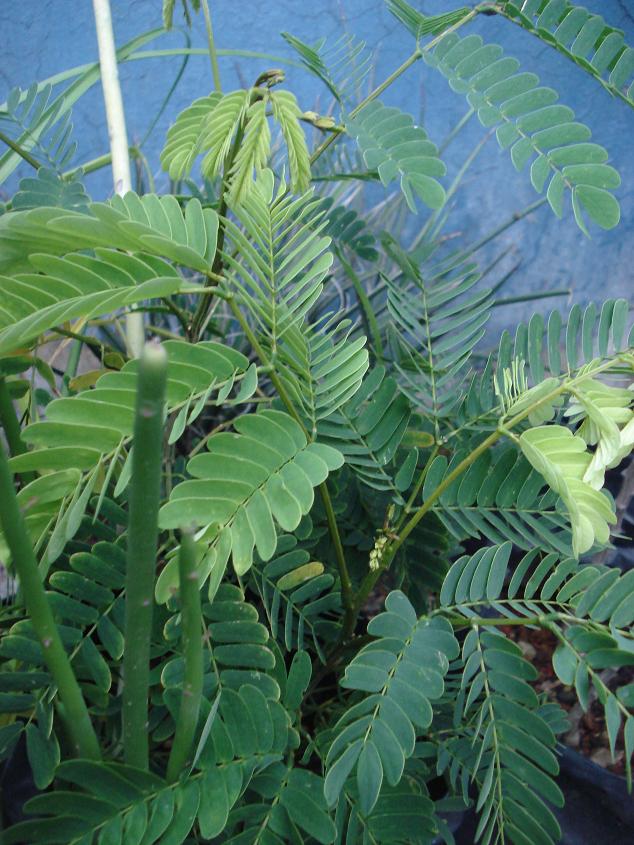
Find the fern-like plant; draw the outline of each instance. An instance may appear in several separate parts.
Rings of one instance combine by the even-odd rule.
[[[634,751],[633,684],[610,684],[605,671],[634,665],[634,576],[608,564],[610,545],[630,528],[611,482],[634,448],[634,331],[625,298],[533,316],[487,352],[489,320],[499,285],[484,286],[472,249],[450,249],[441,235],[449,195],[440,148],[409,115],[389,105],[389,85],[422,58],[445,77],[499,141],[560,218],[567,197],[579,227],[617,225],[619,174],[557,94],[480,35],[459,33],[480,13],[503,15],[563,54],[631,106],[632,53],[620,33],[569,0],[493,0],[427,17],[404,0],[387,0],[388,8],[416,41],[411,58],[364,97],[370,54],[352,37],[312,45],[283,35],[336,102],[335,117],[303,110],[277,70],[265,71],[245,89],[222,93],[208,0],[182,6],[204,14],[215,81],[171,124],[160,160],[175,194],[129,192],[100,203],[88,200],[78,171],[63,171],[73,147],[67,105],[46,86],[13,93],[0,111],[0,139],[9,146],[3,173],[17,155],[39,172],[24,181],[0,221],[0,559],[17,583],[0,608],[0,756],[10,767],[20,743],[25,748],[35,791],[18,822],[0,833],[2,845],[177,845],[196,842],[233,845],[423,845],[452,838],[444,811],[458,808],[476,813],[476,842],[553,845],[560,841],[557,736],[566,729],[565,713],[537,683],[537,672],[512,633],[540,628],[553,639],[552,669],[586,711],[597,700],[604,710],[609,751],[622,757],[630,789]],[[135,359],[120,318],[133,310],[142,321],[145,347]],[[389,193],[378,209],[361,209],[355,196],[373,180]],[[412,247],[400,235],[417,212],[428,216]],[[165,0],[164,24],[172,27],[176,3]],[[306,126],[323,133],[313,150]],[[204,186],[191,180],[199,157]]]

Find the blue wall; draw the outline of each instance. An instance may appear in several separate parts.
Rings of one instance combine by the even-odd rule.
[[[473,30],[487,30],[489,40],[497,40],[522,61],[523,68],[541,73],[593,131],[594,140],[606,146],[624,181],[618,193],[622,208],[622,223],[608,233],[593,227],[591,239],[586,239],[573,223],[571,211],[559,222],[545,206],[503,234],[497,245],[514,249],[499,268],[501,273],[521,258],[522,264],[505,289],[508,294],[520,294],[530,290],[574,287],[576,301],[631,294],[634,260],[634,111],[611,97],[590,78],[552,50],[504,20],[491,18],[475,22]],[[309,42],[323,36],[335,40],[344,30],[363,38],[375,54],[375,81],[386,77],[412,50],[412,39],[378,0],[278,0],[270,3],[241,0],[211,0],[218,47],[257,50],[288,58],[294,54],[278,34],[284,29]],[[0,70],[0,99],[15,85],[24,86],[72,66],[96,60],[97,49],[90,0],[25,0],[11,4],[5,1],[0,6],[3,57]],[[462,190],[456,195],[449,231],[461,231],[470,243],[537,198],[525,174],[516,174],[506,153],[491,138],[475,162]],[[445,79],[420,62],[384,96],[384,102],[401,107],[421,119],[433,140],[439,142],[466,110],[464,99],[450,90]],[[120,69],[131,143],[142,139],[181,63],[180,58],[129,62]],[[158,164],[158,156],[167,127],[178,111],[212,88],[208,58],[192,56],[169,106],[145,146],[160,191],[167,184]],[[101,91],[96,89],[73,109],[78,148],[77,163],[108,151]],[[117,45],[148,29],[160,26],[160,0],[111,0]],[[260,72],[278,62],[228,57],[220,59],[224,90],[251,83]],[[585,0],[585,5],[625,31],[629,43],[634,45],[634,1],[628,0]],[[286,66],[287,81],[305,109],[329,102],[319,84],[303,70]],[[474,119],[443,156],[454,174],[484,133]],[[104,197],[111,189],[107,172],[89,177],[88,187],[94,198]],[[496,325],[514,322],[527,313],[526,305],[496,311]],[[184,32],[172,32],[157,39],[150,47],[174,47],[184,45]],[[205,47],[203,16],[195,16],[191,37],[194,46]],[[436,13],[460,4],[426,0],[419,5],[425,12]],[[565,308],[566,300],[556,299],[547,304]]]

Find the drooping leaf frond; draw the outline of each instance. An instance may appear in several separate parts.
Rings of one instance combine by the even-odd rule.
[[[310,771],[278,763],[269,767],[260,777],[256,776],[250,784],[253,794],[253,802],[239,808],[229,818],[229,824],[244,821],[244,828],[236,841],[246,843],[267,843],[271,845],[284,845],[289,842],[309,841],[329,845],[335,840],[336,830],[325,803],[323,792],[323,778]],[[261,836],[265,830],[267,836]]]
[[[634,755],[634,716],[629,712],[627,695],[615,694],[600,675],[603,668],[632,663],[629,629],[634,619],[634,579],[630,573],[622,574],[616,569],[596,564],[582,566],[573,558],[561,558],[556,554],[540,556],[538,548],[533,549],[520,560],[507,584],[506,576],[511,546],[506,544],[482,549],[472,556],[463,556],[453,564],[443,584],[440,599],[443,606],[470,619],[479,618],[491,607],[509,619],[531,618],[546,614],[554,620],[547,626],[559,643],[553,657],[553,668],[563,684],[574,686],[584,711],[589,707],[591,687],[595,690],[605,710],[610,745],[613,755],[618,731],[624,725],[626,768],[631,778],[631,762]],[[466,709],[483,693],[483,686],[475,676],[479,657],[466,659],[460,695]],[[528,677],[513,670],[512,660],[508,659],[506,665],[490,666],[516,677]],[[587,626],[586,620],[591,620],[591,630]]]
[[[418,619],[413,607],[403,593],[394,590],[386,599],[386,610],[369,622],[368,632],[377,639],[364,647],[348,665],[341,684],[345,688],[370,693],[363,700],[348,709],[335,726],[336,735],[328,751],[325,790],[327,802],[331,807],[335,804],[352,770],[356,768],[360,806],[364,815],[370,813],[378,800],[384,777],[391,786],[396,786],[401,780],[406,759],[414,753],[417,732],[430,726],[433,716],[430,701],[441,697],[444,690],[444,678],[451,659],[460,653],[451,626],[439,617]]]
[[[565,799],[554,779],[560,769],[555,754],[555,736],[539,712],[538,698],[528,681],[536,679],[537,671],[524,658],[520,648],[498,632],[491,632],[474,625],[465,639],[462,649],[461,707],[464,719],[475,727],[463,729],[464,735],[449,739],[440,751],[441,770],[448,769],[451,784],[457,788],[461,774],[465,800],[469,781],[475,783],[478,793],[476,808],[480,817],[474,841],[526,843],[541,842],[555,845],[561,837],[560,828],[549,804],[561,808]]]
[[[91,551],[69,555],[69,571],[56,571],[49,579],[47,595],[57,622],[62,625],[64,643],[71,653],[71,664],[79,679],[102,701],[109,693],[112,682],[112,669],[118,665],[123,653],[123,599],[120,593],[125,579],[125,550],[121,545],[105,542],[96,542]],[[39,701],[49,696],[53,682],[47,670],[43,652],[35,637],[31,622],[19,619],[4,633],[0,647],[0,658],[4,671],[0,671],[0,695],[3,701],[3,712],[17,715],[35,708]],[[40,755],[36,755],[35,777],[42,778],[44,768]],[[54,735],[50,742],[46,735],[37,739],[51,750],[57,741]],[[54,776],[51,770],[45,781],[39,788],[47,787]],[[26,726],[18,720],[15,739]],[[9,661],[19,661],[20,672],[8,668],[16,664]],[[33,488],[27,495],[35,494]]]
[[[173,25],[173,19],[176,0],[163,0],[162,14],[164,27],[169,30]],[[188,4],[189,0],[181,0],[183,11],[187,25],[191,27],[191,18]],[[192,9],[197,12],[200,10],[200,0],[191,0]]]
[[[209,120],[221,100],[221,95],[215,92],[205,97],[199,98],[179,114],[167,134],[166,142],[161,153],[161,162],[163,169],[167,171],[172,179],[178,179],[188,175],[198,155],[204,151],[203,141],[205,137],[205,131]],[[219,144],[217,148],[221,149],[223,145]]]
[[[251,571],[255,587],[262,601],[268,618],[272,637],[281,640],[288,651],[312,646],[325,663],[325,657],[321,642],[322,636],[332,624],[328,619],[328,615],[335,616],[341,608],[340,592],[333,587],[335,580],[332,574],[325,572],[323,564],[318,561],[311,561],[309,552],[297,547],[297,541],[293,536],[286,535],[279,537],[275,558],[266,563],[255,560]]]
[[[338,802],[335,817],[340,842],[355,841],[356,836],[368,836],[370,842],[375,841],[387,845],[408,845],[413,842],[427,843],[434,841],[439,832],[439,820],[435,813],[435,806],[424,784],[411,778],[403,778],[397,787],[392,787],[387,784],[383,784],[379,798],[372,812],[368,816],[363,813],[358,804],[356,791],[352,785],[342,792]]]
[[[291,92],[283,91],[271,91],[270,98],[273,116],[279,125],[287,147],[289,165],[290,183],[295,193],[304,193],[310,188],[310,158],[303,129],[299,121],[301,113],[295,97]]]
[[[209,180],[224,174],[230,204],[235,207],[241,205],[250,194],[258,176],[268,163],[271,145],[268,110],[271,109],[273,118],[279,125],[287,147],[291,189],[296,193],[303,193],[308,189],[310,177],[310,160],[303,129],[300,122],[301,112],[293,93],[255,88],[237,90],[224,95],[216,93],[197,100],[180,114],[168,132],[167,140],[161,155],[161,163],[172,179],[179,179],[189,175],[196,159],[204,153],[201,165],[202,175]]]
[[[446,173],[446,168],[438,155],[438,150],[421,127],[415,125],[412,117],[396,108],[384,106],[379,100],[373,100],[353,119],[347,122],[346,131],[355,138],[368,168],[377,170],[382,183],[386,187],[394,180],[398,178],[407,203],[412,212],[416,213],[415,194],[430,208],[438,209],[445,203],[445,191],[437,179]]]
[[[38,795],[28,807],[28,815],[37,817],[13,826],[7,840],[7,845],[27,841],[36,845],[47,842],[82,845],[97,836],[104,842],[118,834],[119,842],[124,829],[131,832],[131,840],[152,845],[156,843],[182,842],[197,822],[204,838],[214,838],[224,830],[231,809],[257,769],[261,771],[281,760],[290,740],[290,718],[281,704],[273,699],[267,699],[253,684],[243,684],[238,691],[227,689],[223,693],[207,740],[192,773],[180,782],[170,784],[154,774],[122,764],[77,760],[65,761],[57,770],[57,778],[75,788]],[[301,771],[292,783],[301,782]]]
[[[541,193],[548,182],[547,199],[557,217],[562,217],[564,197],[569,193],[576,221],[580,228],[587,233],[584,213],[600,226],[607,229],[613,228],[620,219],[620,206],[611,192],[620,185],[620,176],[614,168],[606,164],[608,154],[599,144],[589,142],[591,133],[588,127],[575,121],[573,110],[558,103],[558,93],[551,88],[540,86],[538,77],[531,73],[517,73],[520,64],[516,59],[504,56],[502,48],[495,44],[486,44],[478,34],[463,38],[452,32],[445,37],[432,52],[425,55],[425,60],[446,76],[455,91],[464,93],[485,127],[496,127],[497,141],[503,149],[509,148],[514,166],[519,172],[531,161],[531,181],[535,190]]]
[[[230,553],[236,573],[243,574],[251,567],[255,547],[263,560],[270,560],[277,546],[276,522],[285,531],[293,532],[302,518],[311,508],[314,496],[313,488],[323,482],[331,471],[340,467],[344,458],[332,447],[308,442],[300,426],[287,414],[277,411],[265,411],[259,414],[240,417],[233,423],[238,434],[219,433],[208,440],[208,453],[197,455],[189,461],[187,469],[194,479],[177,485],[160,514],[160,527],[169,528],[189,524],[213,527],[211,540],[220,550],[214,566],[224,566]]]
[[[611,26],[599,15],[569,1],[549,0],[545,4],[536,0],[527,3],[522,0],[504,0],[491,4],[491,10],[518,24],[561,53],[600,82],[607,91],[634,107],[634,50],[624,42],[624,32]]]
[[[351,327],[348,321],[338,323],[334,317],[325,319],[314,325],[305,325],[301,330],[296,327],[285,333],[283,341],[278,347],[277,368],[279,376],[296,408],[305,419],[307,427],[313,436],[316,434],[319,422],[328,418],[357,393],[368,367],[368,354],[364,335],[350,340]]]
[[[384,367],[377,367],[372,370],[352,399],[318,425],[318,440],[336,447],[344,456],[347,464],[364,484],[376,490],[392,492],[397,501],[401,501],[401,492],[396,479],[398,468],[391,465],[406,432],[411,416],[411,406],[392,377],[387,376]]]
[[[379,254],[376,248],[376,240],[366,222],[354,209],[334,204],[333,197],[326,197],[321,200],[321,205],[316,211],[324,211],[327,222],[323,233],[330,236],[334,242],[356,254],[360,258],[369,261],[375,261]]]
[[[250,194],[255,181],[266,165],[270,151],[270,132],[266,110],[268,104],[263,100],[258,100],[247,107],[245,117],[246,121],[243,138],[234,160],[229,174],[230,182],[229,203],[235,207],[240,206]]]

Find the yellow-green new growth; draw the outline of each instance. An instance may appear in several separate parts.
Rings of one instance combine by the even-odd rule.
[[[574,396],[565,414],[574,423],[580,423],[577,433],[590,445],[596,445],[595,453],[582,479],[598,491],[603,486],[606,469],[616,466],[629,453],[634,442],[634,426],[632,422],[634,415],[631,407],[634,396],[631,389],[617,388],[592,379],[583,382],[575,389]]]
[[[524,454],[533,467],[538,470],[552,489],[559,494],[569,513],[572,531],[573,555],[578,556],[590,549],[595,542],[607,543],[609,539],[609,524],[616,524],[616,516],[607,498],[584,480],[592,459],[585,440],[581,436],[575,435],[567,428],[556,424],[529,429],[520,436],[519,442]]]

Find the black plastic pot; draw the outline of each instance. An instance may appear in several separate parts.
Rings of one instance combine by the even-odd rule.
[[[624,778],[614,775],[573,750],[566,748],[560,754],[560,773],[558,781],[566,800],[565,808],[556,812],[562,831],[561,845],[634,845],[634,797],[628,794]],[[450,826],[454,833],[456,845],[473,845],[477,821],[474,811],[465,812],[460,823],[456,826],[456,817],[453,813]]]

